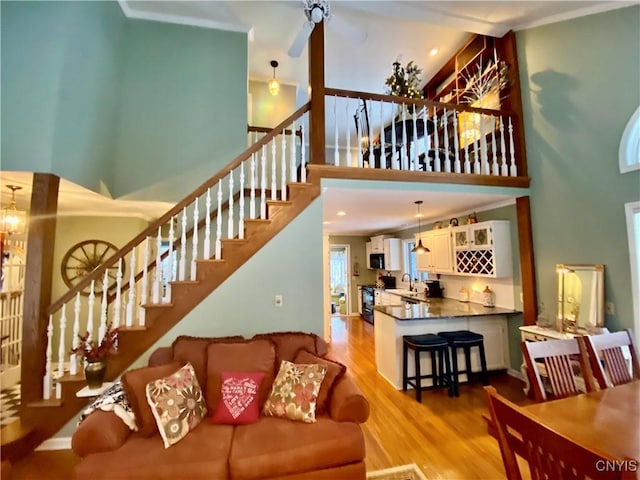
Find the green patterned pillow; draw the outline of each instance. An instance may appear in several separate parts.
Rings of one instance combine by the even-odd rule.
[[[284,418],[309,423],[315,423],[315,417],[316,403],[321,384],[328,368],[324,365],[312,364],[296,364],[283,360],[273,384],[271,393],[264,406],[263,411],[265,415]]]
[[[206,404],[192,365],[188,363],[171,375],[151,382],[146,385],[146,396],[166,449],[178,442],[197,426],[207,414]]]

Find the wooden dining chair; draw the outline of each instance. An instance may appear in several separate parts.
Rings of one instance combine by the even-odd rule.
[[[595,387],[584,352],[580,347],[576,338],[571,339],[551,340],[536,342],[521,342],[521,347],[527,369],[528,378],[536,401],[540,402],[552,398],[562,398],[582,393],[577,384],[575,368],[579,368],[578,374],[584,381],[584,387],[587,392],[594,391]],[[547,378],[551,395],[548,395],[543,378]]]
[[[635,379],[640,381],[640,364],[638,358],[638,353],[635,347],[631,331],[629,329],[616,332],[597,335],[584,336],[578,338],[589,359],[590,366],[596,381],[601,389],[609,388],[618,385],[628,383]],[[631,366],[630,370],[623,352],[624,347],[628,348],[630,354]]]
[[[497,393],[494,387],[486,386],[487,400],[494,432],[499,445],[507,479],[512,480],[523,480],[516,455],[522,457],[529,465],[531,479],[551,479],[555,480],[572,479],[633,479],[635,473],[623,471],[627,464],[630,471],[637,462],[630,459],[623,460],[612,458],[575,442],[540,423],[534,419],[524,410]],[[617,465],[622,467],[610,469],[618,471],[604,471],[603,465]]]

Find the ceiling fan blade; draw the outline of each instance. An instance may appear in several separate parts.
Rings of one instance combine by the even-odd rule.
[[[367,38],[367,33],[349,22],[342,19],[339,16],[331,15],[328,19],[327,23],[329,27],[333,29],[348,38],[352,42],[357,45],[363,44]]]
[[[302,27],[295,39],[288,52],[288,56],[295,58],[299,57],[307,42],[313,30],[315,25],[312,21],[307,21]]]

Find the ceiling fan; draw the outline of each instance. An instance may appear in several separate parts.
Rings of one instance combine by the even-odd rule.
[[[316,24],[326,20],[327,25],[345,36],[355,43],[360,44],[364,43],[367,37],[367,33],[361,30],[336,16],[331,14],[329,3],[325,0],[303,0],[302,4],[307,20],[303,25],[296,37],[288,52],[289,56],[295,58],[300,56]]]

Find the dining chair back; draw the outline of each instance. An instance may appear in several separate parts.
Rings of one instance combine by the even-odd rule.
[[[635,379],[640,381],[640,364],[638,358],[638,353],[635,347],[631,331],[629,329],[611,333],[578,337],[588,357],[593,374],[600,388],[603,389],[622,384],[628,383]],[[630,361],[630,369],[622,349],[628,349]]]
[[[580,347],[575,337],[570,339],[551,340],[536,342],[521,342],[521,347],[527,369],[528,378],[536,401],[540,402],[552,398],[563,398],[581,393],[575,376],[580,376],[584,382],[584,390],[593,392],[595,389],[584,351]],[[545,383],[549,385],[550,395],[548,395]],[[543,378],[549,381],[544,383]]]
[[[552,479],[556,480],[571,479],[622,479],[633,478],[633,472],[626,472],[625,469],[630,470],[638,463],[630,459],[615,459],[577,443],[538,422],[522,409],[497,393],[494,387],[489,386],[485,388],[493,428],[499,444],[507,480],[523,480],[516,455],[522,457],[529,465],[531,479]],[[608,469],[604,467],[608,465],[619,466]]]

